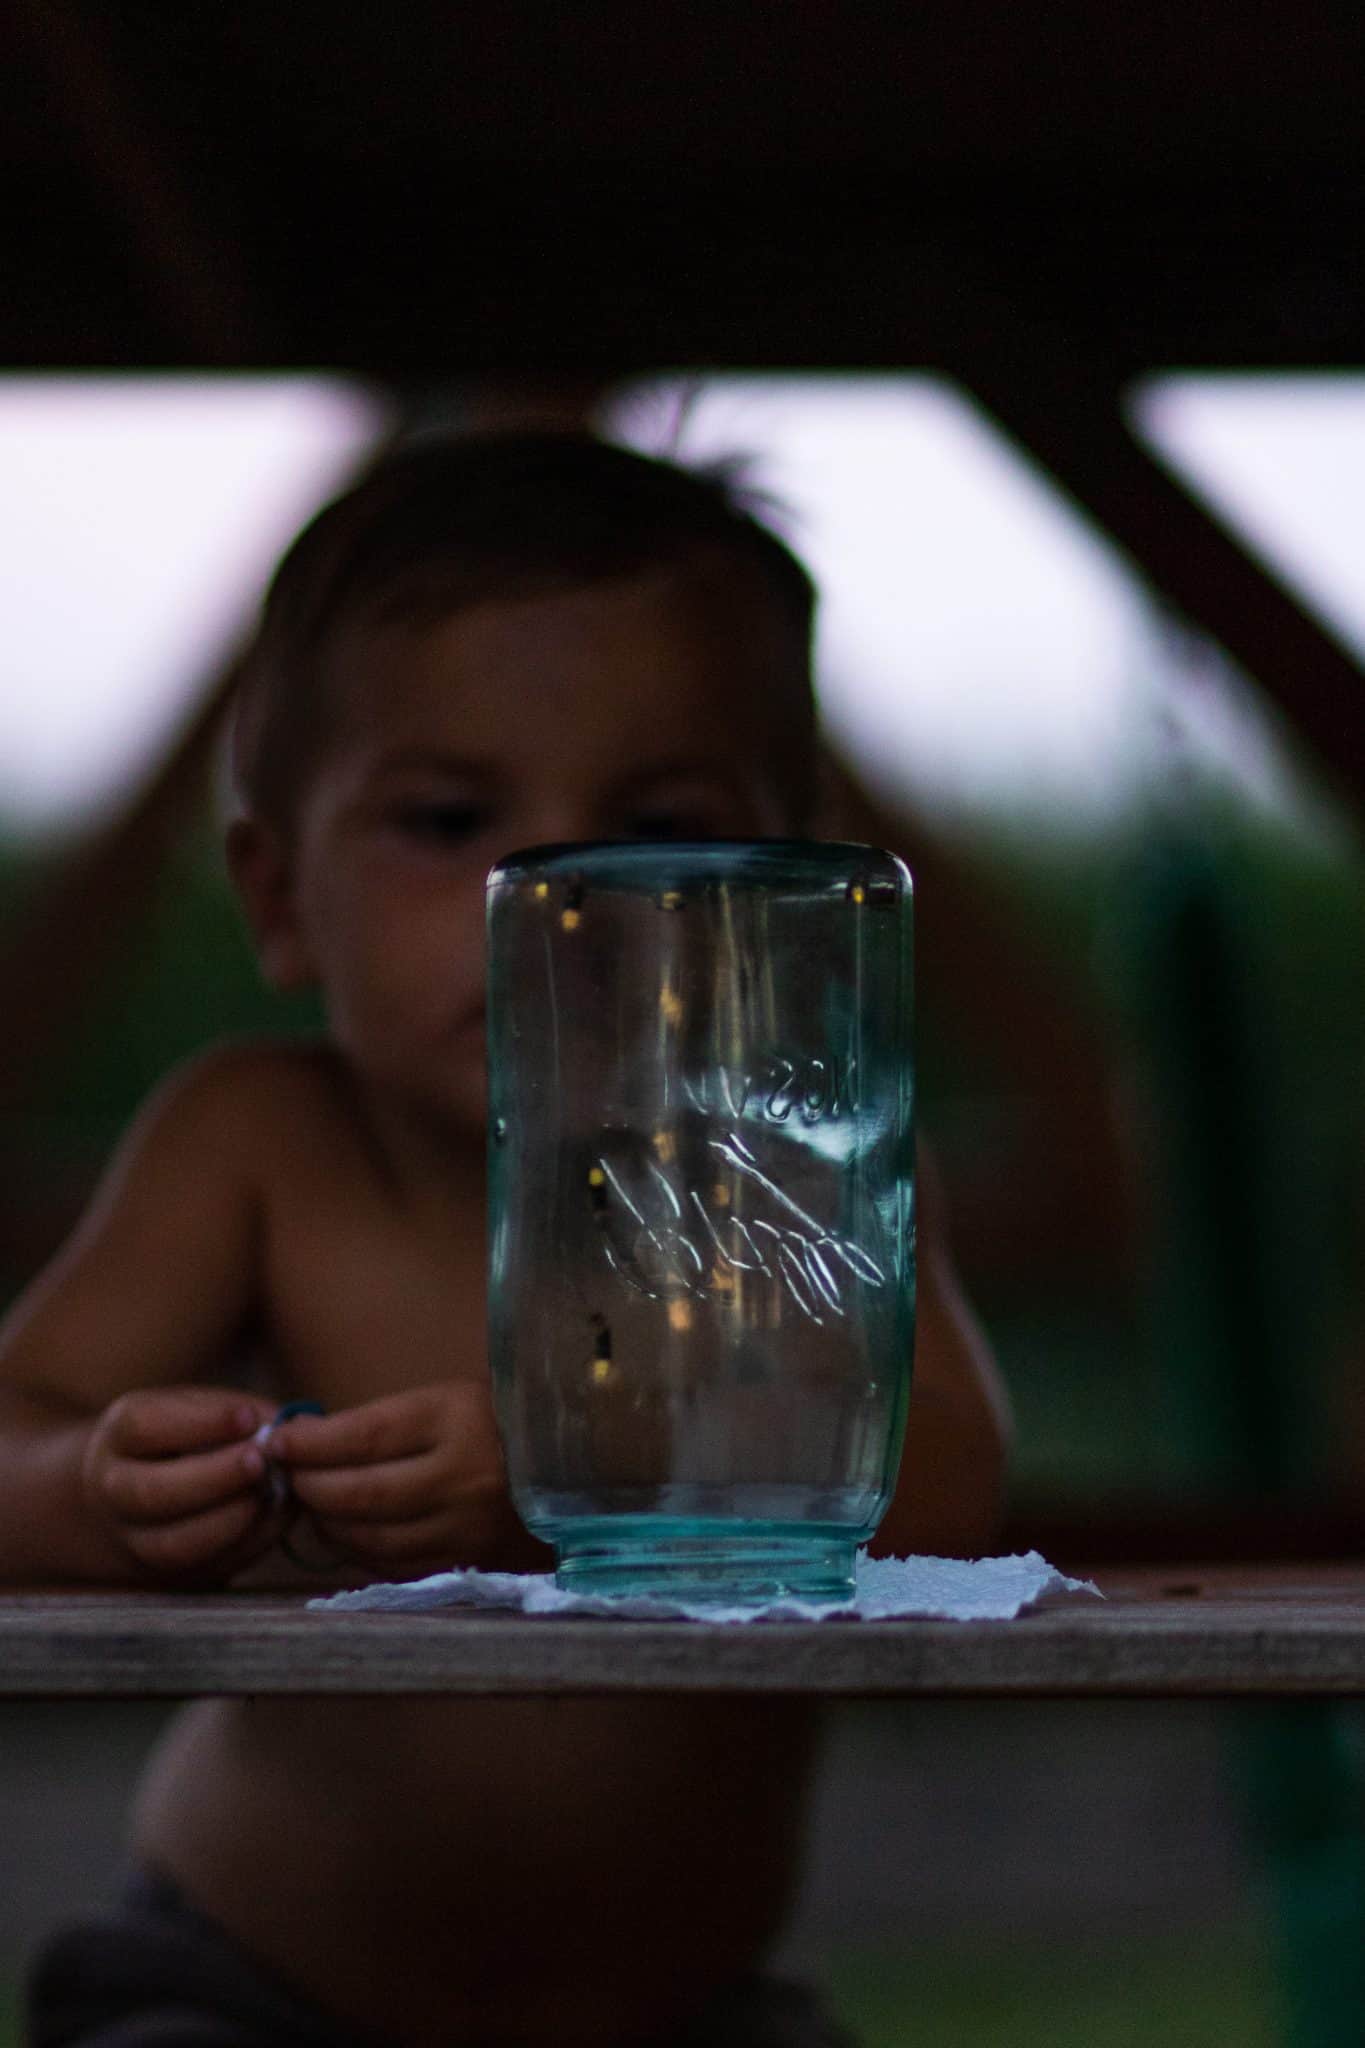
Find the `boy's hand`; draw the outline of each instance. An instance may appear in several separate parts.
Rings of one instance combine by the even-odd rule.
[[[325,1417],[301,1416],[280,1425],[271,1435],[271,1454],[287,1468],[295,1500],[307,1510],[322,1538],[348,1560],[380,1569],[417,1565],[526,1564],[531,1544],[518,1525],[507,1492],[501,1446],[488,1387],[469,1382],[441,1382],[373,1400]]]
[[[81,1462],[82,1487],[89,1511],[122,1553],[145,1572],[179,1581],[221,1583],[270,1547],[279,1533],[280,1519],[262,1484],[267,1462],[252,1435],[274,1413],[271,1403],[227,1389],[182,1386],[129,1392],[112,1402],[96,1420]]]

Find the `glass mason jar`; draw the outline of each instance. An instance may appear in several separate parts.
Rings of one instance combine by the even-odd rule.
[[[533,849],[506,857],[488,877],[488,995],[491,1365],[512,1496],[529,1529],[555,1546],[562,1587],[736,1601],[848,1598],[856,1548],[877,1527],[895,1484],[909,1384],[914,1309],[910,875],[897,858],[862,846],[773,841],[586,844]]]

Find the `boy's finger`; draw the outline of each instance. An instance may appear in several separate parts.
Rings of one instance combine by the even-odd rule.
[[[272,1411],[269,1404],[231,1390],[185,1387],[123,1396],[109,1408],[108,1433],[111,1448],[133,1458],[169,1457],[241,1441],[250,1436]]]
[[[129,1548],[142,1564],[157,1571],[191,1571],[213,1566],[232,1556],[245,1541],[254,1520],[264,1511],[256,1501],[236,1500],[170,1523],[141,1527],[129,1533]]]
[[[420,1561],[436,1568],[456,1562],[459,1545],[448,1512],[443,1511],[417,1519],[383,1524],[362,1521],[328,1520],[322,1530],[329,1542],[358,1559],[384,1564]]]
[[[417,1393],[405,1393],[368,1402],[324,1417],[301,1416],[278,1425],[270,1432],[270,1452],[291,1468],[321,1468],[372,1464],[421,1454],[434,1448],[437,1435],[433,1402]]]
[[[434,1451],[392,1461],[331,1468],[304,1469],[296,1466],[291,1473],[292,1492],[308,1508],[322,1517],[381,1522],[410,1519],[431,1506],[433,1499],[451,1491],[448,1476],[443,1480],[443,1459]]]
[[[156,1524],[192,1516],[243,1495],[259,1496],[267,1464],[260,1450],[248,1440],[207,1452],[154,1460],[112,1459],[100,1475],[99,1486],[107,1505],[123,1520],[134,1523]]]

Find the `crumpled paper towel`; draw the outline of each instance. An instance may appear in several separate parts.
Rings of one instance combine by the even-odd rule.
[[[729,1606],[657,1596],[587,1595],[560,1590],[552,1574],[485,1573],[472,1569],[453,1570],[405,1583],[379,1584],[308,1601],[311,1609],[422,1611],[457,1606],[514,1609],[530,1614],[582,1614],[643,1619],[681,1618],[738,1624],[764,1618],[790,1620],[925,1618],[969,1620],[1010,1620],[1047,1595],[1082,1593],[1102,1597],[1092,1582],[1065,1577],[1037,1552],[969,1561],[929,1557],[873,1559],[858,1551],[853,1599],[835,1604],[782,1599],[759,1605]]]

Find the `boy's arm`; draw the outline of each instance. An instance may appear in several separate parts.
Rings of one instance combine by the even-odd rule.
[[[255,1054],[242,1051],[211,1056],[173,1079],[140,1115],[73,1240],[0,1324],[0,1578],[62,1582],[224,1576],[239,1545],[253,1555],[261,1516],[261,1456],[249,1440],[271,1405],[230,1389],[196,1385],[223,1357],[251,1305],[258,1211],[246,1144]]]
[[[995,1540],[1003,1510],[1010,1427],[1007,1399],[988,1343],[963,1294],[948,1250],[942,1193],[932,1158],[921,1142],[917,1173],[918,1227],[916,1344],[904,1448],[895,1495],[870,1548],[877,1554],[982,1555]]]

